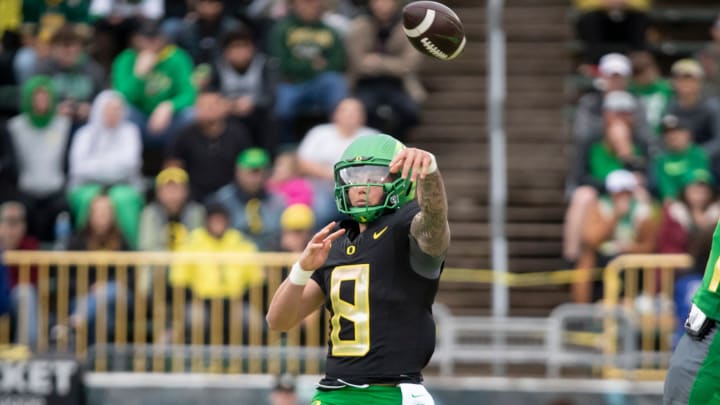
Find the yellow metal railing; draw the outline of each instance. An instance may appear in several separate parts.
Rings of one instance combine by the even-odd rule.
[[[172,372],[193,371],[198,372],[277,373],[281,371],[317,373],[320,369],[320,352],[324,351],[326,334],[320,313],[309,316],[302,325],[283,336],[266,328],[263,315],[270,299],[282,280],[281,268],[288,267],[297,259],[295,254],[274,253],[238,254],[233,253],[213,254],[191,253],[184,254],[127,252],[33,252],[16,251],[3,254],[5,265],[18,267],[20,285],[30,285],[31,272],[37,272],[37,314],[30,314],[28,297],[21,298],[20,310],[13,328],[8,316],[0,318],[0,348],[15,342],[39,352],[50,350],[73,353],[81,360],[89,361],[93,370],[130,369],[135,371]],[[264,283],[251,286],[244,295],[225,298],[202,299],[183,286],[174,286],[169,281],[168,274],[171,267],[188,264],[214,266],[260,264],[264,275]],[[266,356],[252,348],[281,347],[297,354]],[[316,348],[315,352],[299,349],[302,347]],[[87,300],[88,294],[95,296],[94,301]]]
[[[604,272],[604,304],[610,307],[622,306],[637,320],[640,327],[636,340],[640,349],[639,358],[639,365],[630,369],[623,369],[609,363],[603,368],[603,376],[610,378],[625,378],[662,380],[667,369],[675,324],[675,316],[672,303],[676,270],[690,268],[693,263],[692,257],[684,254],[668,254],[666,255],[626,255],[618,257],[609,263]],[[617,318],[606,318],[604,328],[604,352],[609,359],[618,354],[617,338],[620,332]]]
[[[320,371],[328,333],[327,315],[320,310],[308,317],[301,326],[283,334],[268,330],[263,317],[270,299],[282,280],[282,269],[290,266],[298,255],[286,253],[221,253],[91,252],[38,252],[16,251],[3,254],[4,264],[18,268],[20,284],[30,284],[31,273],[37,272],[37,315],[31,317],[27,303],[22,303],[17,319],[12,326],[9,317],[0,317],[0,347],[16,342],[29,347],[35,352],[53,351],[72,352],[96,371],[123,370],[163,372],[274,373],[282,371],[316,373]],[[638,296],[671,301],[675,268],[689,267],[692,261],[688,255],[636,255],[617,258],[605,269],[594,269],[592,279],[603,278],[605,285],[605,303],[610,306],[623,305],[634,311]],[[202,299],[183,286],[172,285],[169,280],[169,271],[175,265],[200,264],[204,266],[261,265],[265,282],[250,287],[244,295],[221,299]],[[500,282],[516,288],[545,285],[566,285],[588,276],[585,270],[565,270],[529,273],[508,273],[498,280],[491,270],[447,268],[443,273],[442,282],[492,283]],[[640,346],[644,352],[669,353],[669,341],[673,328],[672,308],[663,306],[661,312],[639,313],[641,327]],[[567,338],[577,344],[602,348],[609,357],[617,354],[618,325],[614,319],[607,319],[601,333],[568,332]],[[665,364],[647,359],[636,373],[657,377]],[[609,364],[602,370],[605,376],[618,376],[627,372]],[[90,301],[81,298],[94,294],[95,317],[88,316]]]

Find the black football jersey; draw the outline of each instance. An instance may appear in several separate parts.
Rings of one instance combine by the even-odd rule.
[[[421,381],[421,372],[433,354],[435,343],[435,326],[432,314],[432,307],[438,286],[438,280],[424,277],[413,270],[410,264],[410,226],[412,219],[419,210],[417,202],[411,202],[399,210],[383,216],[371,223],[363,233],[358,233],[358,224],[353,221],[344,221],[340,224],[347,229],[346,234],[334,242],[325,265],[311,275],[325,293],[325,305],[331,314],[329,343],[326,368],[326,377],[321,384],[333,385],[339,379],[352,384],[392,383],[406,381]]]

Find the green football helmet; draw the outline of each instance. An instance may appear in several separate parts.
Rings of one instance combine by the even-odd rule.
[[[339,162],[334,165],[334,172],[335,186],[334,190],[336,202],[339,211],[350,216],[355,220],[361,223],[366,223],[374,221],[386,212],[396,210],[414,199],[416,183],[410,181],[410,176],[404,179],[397,173],[390,174],[389,165],[393,157],[406,146],[396,139],[386,134],[378,134],[359,137],[346,148]],[[384,193],[380,204],[373,206],[352,206],[347,191],[352,187],[367,187],[369,195],[370,187],[379,186],[383,188]]]

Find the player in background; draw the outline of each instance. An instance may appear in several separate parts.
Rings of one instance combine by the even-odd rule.
[[[720,319],[720,294],[718,290],[720,283],[720,222],[715,230],[710,254],[701,286],[693,297],[693,304],[685,324],[685,332],[672,356],[665,383],[663,405],[710,405],[720,404],[720,338],[717,323]]]
[[[270,328],[284,332],[296,325],[306,316],[324,303],[331,315],[331,329],[325,376],[318,385],[312,405],[351,405],[371,403],[375,405],[430,405],[435,402],[423,386],[421,372],[431,357],[435,344],[435,326],[431,310],[450,240],[445,190],[434,155],[421,149],[408,148],[390,135],[362,136],[350,144],[334,167],[336,199],[339,211],[352,217],[339,223],[332,222],[315,234],[286,279],[277,290],[270,305],[267,318]]]

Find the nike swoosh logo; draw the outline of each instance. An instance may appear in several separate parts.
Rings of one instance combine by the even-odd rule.
[[[373,233],[373,239],[376,240],[380,237],[387,231],[388,227],[388,225],[381,230]]]
[[[456,37],[447,35],[439,34],[434,34],[434,36],[445,39],[455,44],[456,44],[460,43],[460,39]]]

